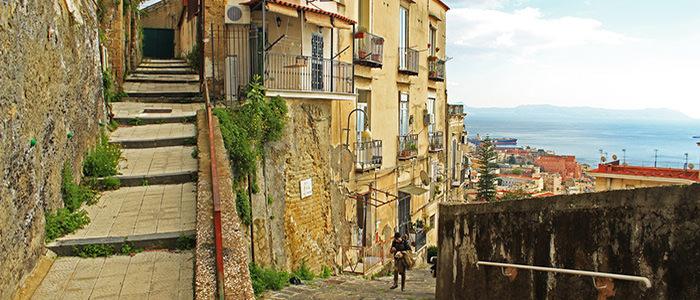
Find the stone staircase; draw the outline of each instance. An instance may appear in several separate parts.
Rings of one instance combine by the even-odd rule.
[[[128,76],[123,89],[128,95],[124,102],[112,103],[114,118],[120,125],[110,136],[109,142],[122,145],[122,160],[119,165],[120,189],[103,192],[97,204],[84,207],[92,221],[85,227],[46,246],[60,255],[72,255],[76,246],[110,244],[118,251],[125,242],[137,247],[164,249],[156,252],[145,252],[130,256],[82,259],[74,257],[59,257],[34,295],[34,299],[88,299],[106,296],[121,298],[128,296],[140,299],[192,299],[194,260],[192,250],[175,253],[166,250],[175,249],[178,238],[195,235],[196,185],[198,167],[196,144],[197,129],[195,125],[196,111],[203,108],[196,75],[183,60],[145,60],[135,73]]]

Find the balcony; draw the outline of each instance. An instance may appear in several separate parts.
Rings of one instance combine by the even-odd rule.
[[[398,160],[407,160],[416,157],[418,152],[417,144],[418,138],[418,134],[406,134],[408,135],[398,136]]]
[[[342,93],[352,93],[353,73],[351,64],[330,59],[299,55],[278,53],[266,53],[265,76],[265,87],[271,89],[305,91],[329,92]]]
[[[383,66],[383,50],[384,38],[367,32],[357,32],[355,35],[356,51],[354,61],[357,65],[362,65],[374,68]]]
[[[382,140],[373,140],[365,142],[355,143],[355,166],[356,172],[362,172],[369,171],[375,169],[381,168],[382,162]]]
[[[451,116],[462,116],[465,114],[464,111],[464,106],[461,104],[448,104],[448,115]]]
[[[442,131],[435,131],[437,132],[433,132],[429,133],[428,137],[429,141],[429,151],[432,152],[439,152],[443,150],[444,150],[444,136]]]
[[[411,75],[417,75],[419,68],[419,53],[417,50],[409,48],[399,48],[399,63],[398,72]]]
[[[445,77],[445,61],[438,58],[434,56],[430,56],[432,57],[429,57],[428,65],[429,69],[429,78],[430,80],[439,81],[444,81]]]

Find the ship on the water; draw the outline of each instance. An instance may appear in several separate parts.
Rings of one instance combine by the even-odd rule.
[[[517,138],[490,138],[490,141],[491,139],[493,145],[498,146],[516,146],[517,144]],[[477,146],[483,141],[483,138],[482,140],[478,134],[475,138],[468,138],[468,142],[473,144]]]

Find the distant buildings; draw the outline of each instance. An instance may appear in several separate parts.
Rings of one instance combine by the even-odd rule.
[[[576,162],[575,156],[549,155],[545,155],[539,157],[535,159],[535,165],[540,166],[543,172],[553,173],[557,173],[561,175],[563,181],[574,179],[580,179],[583,174],[581,166]]]
[[[700,182],[700,171],[696,170],[691,170],[667,168],[660,168],[620,165],[618,160],[604,164],[599,164],[598,168],[588,172],[591,176],[595,177],[595,192],[614,190],[628,189],[659,186],[666,185],[680,185],[691,184]]]

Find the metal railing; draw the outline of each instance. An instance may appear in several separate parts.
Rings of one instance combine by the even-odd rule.
[[[356,171],[361,172],[368,171],[373,169],[380,168],[382,164],[382,140],[373,140],[371,141],[355,143],[355,165]]]
[[[515,264],[503,263],[484,261],[479,261],[476,263],[477,267],[486,266],[508,268],[523,269],[537,271],[557,273],[586,276],[597,278],[608,278],[626,281],[631,281],[643,283],[647,289],[652,286],[651,282],[648,278],[639,276],[626,275],[613,273],[609,273],[589,271],[578,270],[547,267],[536,266]]]
[[[419,68],[419,53],[417,50],[410,48],[398,48],[399,56],[399,66],[398,68],[400,72],[414,75],[418,74]]]
[[[434,131],[436,132],[431,132],[428,134],[429,144],[429,151],[434,152],[438,152],[443,150],[444,148],[444,136],[442,131]]]
[[[273,89],[328,92],[351,93],[353,78],[352,64],[329,59],[308,56],[277,53],[266,53],[265,66],[265,87]]]
[[[461,104],[448,104],[448,114],[451,116],[455,116],[464,115],[464,106]]]
[[[437,58],[438,57],[429,57],[428,65],[429,69],[429,79],[437,81],[444,81],[445,77],[445,61]]]
[[[384,265],[385,262],[391,260],[391,256],[388,254],[388,250],[383,241],[370,246],[341,246],[342,264],[342,272],[347,273],[360,274],[364,275],[378,265]]]
[[[417,134],[406,134],[408,135],[398,136],[398,160],[404,160],[413,158],[417,156],[418,150],[417,148],[418,136]]]
[[[415,252],[416,252],[422,249],[427,243],[427,234],[424,229],[425,228],[419,228],[416,230],[415,237]]]
[[[361,31],[355,34],[356,51],[354,61],[357,64],[373,67],[381,67],[383,62],[383,52],[384,38],[370,33]]]

